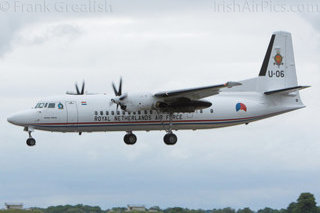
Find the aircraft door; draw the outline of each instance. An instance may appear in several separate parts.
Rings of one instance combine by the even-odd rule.
[[[75,101],[66,101],[67,116],[67,120],[68,126],[72,126],[71,127],[75,132],[78,126],[78,113],[77,102]]]

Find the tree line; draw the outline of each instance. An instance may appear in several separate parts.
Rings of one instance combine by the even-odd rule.
[[[299,197],[296,202],[290,203],[287,208],[279,209],[266,208],[255,211],[251,210],[249,207],[241,209],[235,209],[228,207],[229,208],[207,210],[197,209],[190,209],[178,207],[163,209],[156,206],[151,208],[147,210],[148,212],[171,213],[320,213],[320,209],[317,205],[313,194],[309,193],[301,193]],[[122,213],[127,212],[127,208],[123,207],[116,207],[111,209],[103,210],[97,206],[91,206],[79,204],[77,205],[69,205],[51,206],[47,208],[31,208],[27,210],[0,210],[0,213],[30,213],[28,212],[37,213]],[[141,213],[138,211],[130,211],[136,213]]]

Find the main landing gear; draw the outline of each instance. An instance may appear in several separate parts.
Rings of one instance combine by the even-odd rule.
[[[175,145],[177,141],[177,136],[170,131],[171,132],[169,132],[165,135],[163,139],[165,144],[168,145]]]
[[[130,131],[128,131],[126,135],[124,137],[124,142],[128,145],[134,145],[136,143],[137,139],[136,135],[134,134]]]
[[[167,130],[167,134],[165,135],[163,139],[165,144],[168,145],[175,145],[177,142],[177,137],[174,133],[173,135],[172,128],[172,123],[173,113],[170,113],[169,116],[169,129]]]
[[[33,138],[31,134],[33,130],[30,128],[25,128],[25,131],[28,131],[29,137],[26,141],[26,144],[31,147],[36,145],[36,140]]]

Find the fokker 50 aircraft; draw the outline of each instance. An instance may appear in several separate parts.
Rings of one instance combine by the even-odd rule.
[[[80,134],[84,132],[111,131],[125,131],[124,142],[129,145],[136,144],[137,138],[132,131],[165,130],[164,142],[168,145],[174,145],[177,141],[177,136],[173,134],[173,130],[191,129],[189,130],[216,128],[244,124],[278,115],[305,107],[300,98],[299,91],[309,86],[298,86],[297,81],[291,34],[287,32],[275,32],[272,36],[258,77],[238,82],[228,82],[224,84],[188,89],[159,92],[154,94],[146,93],[138,94],[122,93],[122,83],[121,79],[118,90],[113,83],[114,96],[103,94],[88,94],[84,92],[84,83],[81,92],[76,84],[76,93],[69,92],[64,96],[47,98],[38,102],[34,108],[14,114],[8,118],[8,122],[23,127],[29,134],[27,145],[34,146],[36,142],[31,133],[35,130],[42,130],[56,132],[76,132]]]

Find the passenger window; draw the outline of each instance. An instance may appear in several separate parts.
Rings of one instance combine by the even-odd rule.
[[[125,115],[125,111],[122,111],[122,115]]]
[[[136,112],[133,112],[133,115],[136,115]]]
[[[48,108],[55,108],[55,103],[49,103]]]
[[[201,108],[200,113],[203,113],[203,110]]]
[[[111,111],[111,115],[114,115],[114,111]]]
[[[94,115],[98,115],[98,112],[97,111],[93,112],[96,114]]]
[[[131,112],[128,112],[128,115],[131,115]]]
[[[210,109],[210,113],[213,113],[213,109]]]
[[[141,111],[138,111],[138,114],[141,115]]]
[[[100,115],[102,116],[103,115],[103,111],[100,111]]]
[[[150,110],[150,114],[154,113],[152,112],[154,111]]]
[[[120,115],[120,111],[116,111],[117,115]]]
[[[148,112],[147,109],[146,111],[145,109],[144,114],[146,114],[147,116]]]
[[[109,111],[106,111],[106,115],[109,115]]]

